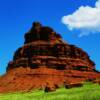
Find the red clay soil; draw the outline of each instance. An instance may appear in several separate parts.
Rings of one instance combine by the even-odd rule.
[[[3,74],[0,78],[0,93],[17,92],[19,91],[24,92],[30,91],[34,89],[41,89],[46,91],[46,92],[50,91],[54,91],[55,89],[63,86],[67,88],[76,87],[82,86],[83,83],[87,81],[90,81],[96,83],[100,83],[100,73],[95,70],[95,65],[93,61],[91,61],[91,60],[86,52],[82,50],[82,49],[64,42],[61,37],[59,33],[58,35],[52,28],[45,26],[43,26],[39,23],[33,23],[33,25],[30,31],[25,34],[25,41],[24,46],[20,47],[15,53],[12,61],[10,61],[7,67],[7,71],[4,76]]]
[[[75,70],[62,70],[50,69],[45,67],[43,68],[33,69],[29,69],[20,67],[20,68],[13,69],[11,70],[0,79],[0,93],[7,92],[18,92],[16,91],[26,92],[30,91],[34,89],[41,89],[46,90],[44,89],[48,86],[50,89],[50,91],[60,87],[65,86],[68,84],[75,84],[82,83],[86,81],[92,81],[100,78],[100,74],[99,74],[95,72],[87,72],[85,71],[83,72]]]

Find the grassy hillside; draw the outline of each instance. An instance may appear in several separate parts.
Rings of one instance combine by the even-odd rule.
[[[78,100],[100,100],[100,85],[96,84],[94,84],[86,83],[83,87],[77,88],[68,89],[62,88],[56,90],[56,91],[48,93],[43,92],[45,91],[39,90],[34,91],[27,93],[17,93],[1,94],[0,96],[0,100],[75,100],[73,99]]]

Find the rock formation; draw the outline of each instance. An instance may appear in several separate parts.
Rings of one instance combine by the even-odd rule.
[[[9,62],[8,66],[7,67],[7,73],[1,77],[0,78],[0,92],[8,92],[25,91],[29,91],[33,89],[44,89],[45,91],[54,90],[59,87],[62,86],[66,86],[64,87],[70,86],[74,87],[73,86],[74,82],[76,87],[77,86],[79,86],[85,81],[93,81],[97,79],[100,79],[100,73],[95,71],[95,66],[94,62],[90,59],[87,53],[80,48],[77,47],[68,43],[64,42],[60,34],[56,33],[53,29],[47,26],[42,26],[40,23],[36,22],[34,23],[33,23],[32,27],[25,35],[25,41],[23,46],[19,48],[18,49],[14,54],[13,60]]]

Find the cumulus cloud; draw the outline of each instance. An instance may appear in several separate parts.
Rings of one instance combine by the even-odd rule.
[[[80,37],[85,36],[86,36],[92,33],[92,34],[99,33],[100,33],[100,0],[97,0],[96,4],[95,2],[95,7],[85,6],[78,7],[80,8],[73,13],[69,15],[63,16],[62,19],[62,23],[66,25],[70,30],[74,30],[74,29],[78,30],[77,29],[81,30],[81,33],[79,35]]]

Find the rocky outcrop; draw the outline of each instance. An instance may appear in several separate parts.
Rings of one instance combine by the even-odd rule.
[[[80,48],[65,42],[63,40],[60,34],[56,33],[52,28],[46,26],[42,26],[40,23],[36,22],[35,22],[30,30],[30,31],[25,34],[25,41],[23,46],[19,48],[18,49],[14,54],[13,60],[9,62],[8,66],[7,67],[7,73],[0,78],[0,92],[6,92],[25,91],[29,91],[33,89],[43,89],[47,92],[49,91],[53,91],[61,86],[64,86],[69,88],[71,87],[78,86],[78,87],[83,85],[81,84],[85,81],[93,81],[100,78],[100,73],[95,71],[95,66],[94,62],[90,59],[87,53]]]
[[[33,23],[33,26],[29,32],[25,34],[25,42],[24,46],[19,48],[15,53],[14,56],[13,61],[12,61],[8,64],[7,71],[12,70],[10,69],[21,67],[19,66],[25,67],[29,67],[33,69],[36,68],[40,68],[38,67],[44,66],[48,68],[60,69],[64,70],[68,69],[72,69],[88,71],[94,71],[95,67],[94,67],[95,65],[93,61],[91,61],[87,53],[82,50],[82,49],[75,46],[76,45],[71,45],[67,43],[63,42],[63,41],[60,35],[53,31],[53,29],[45,26],[43,26],[39,23]]]

